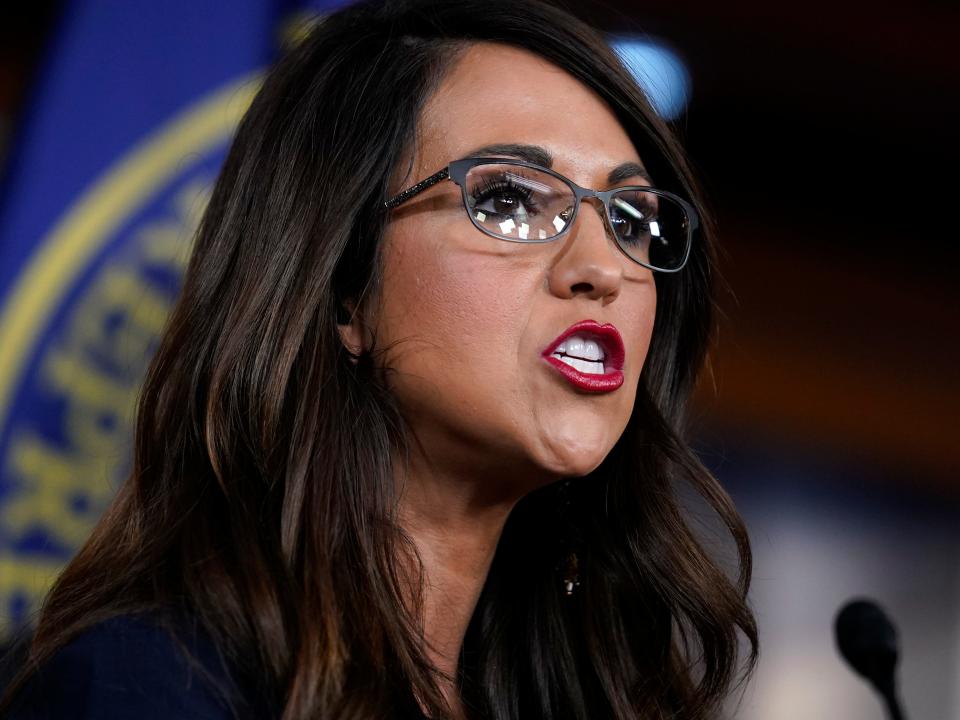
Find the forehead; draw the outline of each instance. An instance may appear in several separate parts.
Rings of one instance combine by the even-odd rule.
[[[480,42],[469,47],[449,70],[435,93],[426,103],[420,118],[414,163],[418,177],[431,173],[480,146],[499,143],[525,143],[544,147],[554,158],[553,167],[576,182],[591,187],[602,186],[610,169],[626,161],[641,161],[628,135],[608,105],[592,90],[557,66],[529,51],[498,43]]]

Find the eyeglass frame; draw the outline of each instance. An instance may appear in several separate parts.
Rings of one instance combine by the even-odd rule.
[[[691,203],[672,192],[647,186],[635,185],[622,186],[603,191],[583,187],[556,171],[528,161],[512,158],[482,157],[469,157],[453,161],[444,168],[394,196],[382,204],[386,210],[395,208],[422,192],[446,179],[450,179],[460,187],[464,208],[473,225],[484,234],[499,240],[527,244],[540,244],[554,241],[566,234],[576,221],[582,199],[592,197],[600,199],[603,205],[607,224],[618,248],[629,260],[656,272],[674,273],[682,270],[688,261],[693,242],[693,234],[699,227],[699,214]],[[573,212],[563,229],[553,236],[543,239],[526,239],[502,237],[485,228],[474,218],[468,203],[466,181],[466,174],[472,168],[484,164],[502,164],[526,167],[549,174],[567,185],[573,192],[575,198]],[[635,259],[623,247],[613,225],[610,215],[610,201],[613,195],[625,190],[638,190],[665,197],[679,205],[686,215],[688,222],[685,254],[678,267],[671,269],[659,268]]]

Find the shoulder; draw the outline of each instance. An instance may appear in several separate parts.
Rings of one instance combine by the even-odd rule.
[[[62,648],[38,670],[19,695],[11,720],[57,720],[68,718],[87,720],[128,717],[144,720],[179,718],[229,719],[234,716],[224,694],[231,685],[228,671],[212,643],[203,633],[180,622],[176,627],[178,642],[158,617],[150,615],[122,615],[99,623],[83,632]]]

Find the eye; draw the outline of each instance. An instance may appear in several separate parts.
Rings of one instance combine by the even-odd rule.
[[[484,177],[479,185],[471,191],[473,209],[483,211],[486,215],[523,220],[529,216],[538,214],[539,208],[535,191],[513,181],[511,177],[497,175]]]
[[[625,194],[614,198],[611,204],[611,218],[614,229],[623,242],[635,244],[648,244],[651,238],[651,233],[657,234],[658,220],[658,210],[657,203],[647,194],[641,194],[630,197]]]

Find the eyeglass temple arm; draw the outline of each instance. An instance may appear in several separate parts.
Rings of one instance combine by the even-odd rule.
[[[389,200],[384,202],[384,207],[388,209],[396,207],[414,196],[445,179],[449,176],[449,168],[445,168],[416,184],[398,194]]]

